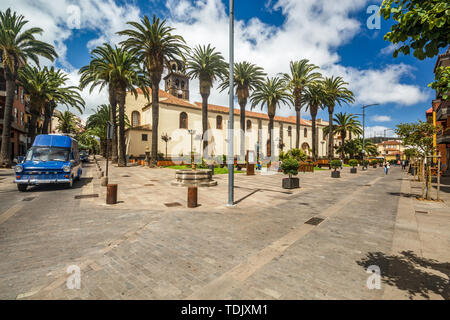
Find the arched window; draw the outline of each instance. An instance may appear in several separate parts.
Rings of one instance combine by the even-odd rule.
[[[187,129],[188,127],[188,117],[186,113],[185,112],[181,112],[180,114],[179,123],[179,128],[182,129]]]
[[[288,126],[288,135],[289,137],[292,136],[292,127],[290,126]]]
[[[303,143],[301,147],[303,151],[305,151],[308,155],[309,153],[310,147],[308,143]]]
[[[247,120],[246,124],[246,128],[247,130],[251,130],[252,128],[252,124],[251,120]]]
[[[218,115],[216,118],[216,129],[222,129],[222,116]]]
[[[304,128],[304,137],[306,138],[308,134],[307,132],[307,128]]]
[[[175,83],[175,84],[178,89],[179,85],[179,80],[177,79],[176,78]]]
[[[141,125],[140,124],[140,113],[137,111],[133,111],[131,115],[132,117],[132,125],[133,127]]]

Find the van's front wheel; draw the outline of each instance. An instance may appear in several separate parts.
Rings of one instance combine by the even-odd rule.
[[[26,184],[17,184],[18,190],[22,192],[25,192],[27,189],[28,185]]]

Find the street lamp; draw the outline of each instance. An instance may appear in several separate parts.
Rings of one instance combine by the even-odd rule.
[[[362,115],[363,117],[363,133],[362,142],[362,146],[363,162],[365,158],[365,109],[372,106],[376,106],[380,104],[377,103],[376,104],[364,105],[362,107],[363,113],[361,114],[354,114],[357,115]]]
[[[234,0],[229,0],[229,60],[229,112],[228,135],[229,144],[228,145],[228,157],[227,161],[228,173],[228,206],[234,206],[234,131],[234,64]]]
[[[191,136],[191,166],[192,170],[195,170],[196,169],[194,160],[193,145],[193,135],[195,134],[195,130],[189,129],[188,132]]]
[[[322,148],[322,155],[324,155],[324,152],[323,148],[325,141],[326,140],[322,140],[321,142]]]

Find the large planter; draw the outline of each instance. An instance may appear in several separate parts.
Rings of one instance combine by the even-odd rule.
[[[292,189],[299,188],[299,178],[293,177],[291,178],[283,178],[282,183],[282,188],[287,189]]]
[[[351,168],[350,171],[350,173],[355,174],[357,173],[357,168]]]
[[[340,178],[340,171],[332,171],[331,173],[331,177],[334,178]]]
[[[367,166],[363,166],[362,169],[364,171],[368,170],[367,169]]]

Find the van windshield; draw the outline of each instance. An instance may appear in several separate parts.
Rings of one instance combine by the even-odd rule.
[[[32,147],[27,153],[26,157],[26,161],[68,161],[69,155],[69,151],[67,148],[49,147]]]

